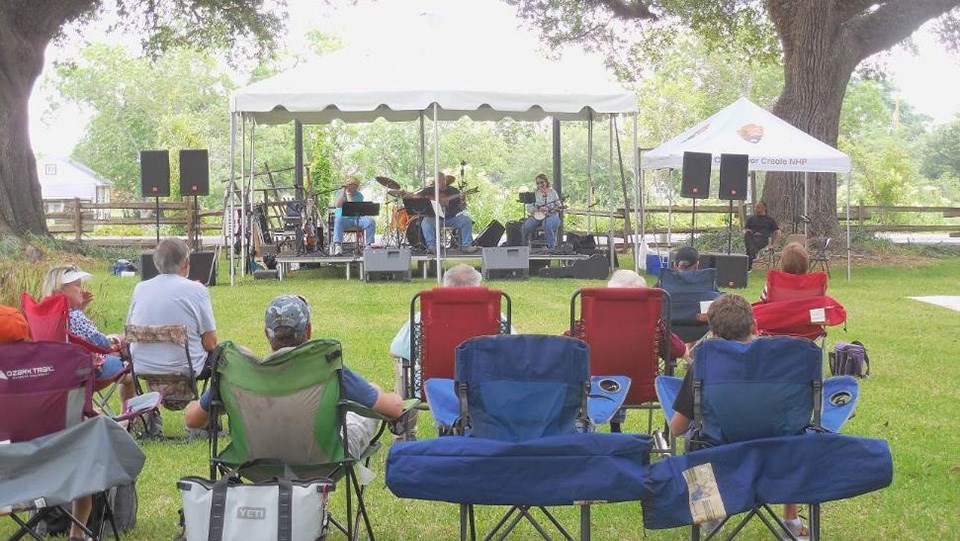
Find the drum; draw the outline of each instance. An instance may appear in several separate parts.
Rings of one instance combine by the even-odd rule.
[[[391,211],[390,229],[396,231],[401,231],[405,232],[413,216],[411,216],[404,207],[396,207]]]
[[[410,216],[406,229],[406,237],[408,244],[412,247],[425,247],[426,245],[425,238],[422,233],[421,224],[422,216]]]

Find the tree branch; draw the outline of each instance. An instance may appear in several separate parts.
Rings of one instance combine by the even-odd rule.
[[[637,0],[628,1],[622,0],[593,0],[592,3],[602,5],[606,7],[618,18],[624,20],[658,20],[657,14],[652,13],[648,2]]]
[[[855,16],[859,15],[872,6],[878,4],[877,0],[835,0],[836,11],[835,12],[838,19],[842,22],[846,22]]]
[[[848,43],[857,51],[856,55],[861,60],[881,51],[889,48],[910,36],[916,29],[928,20],[938,17],[960,5],[960,0],[888,0],[873,11],[854,18],[844,25]]]

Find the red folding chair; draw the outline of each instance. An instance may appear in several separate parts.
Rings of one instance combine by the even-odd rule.
[[[23,311],[28,324],[32,340],[36,341],[67,342],[78,345],[94,355],[117,355],[122,357],[120,347],[112,348],[103,348],[69,332],[69,301],[63,293],[59,293],[45,297],[42,301],[38,302],[29,293],[23,292],[21,298]],[[124,367],[117,375],[94,381],[94,404],[108,415],[113,415],[109,405],[109,400],[116,391],[119,382],[131,369],[129,362],[124,361]]]
[[[798,298],[806,298],[826,295],[827,287],[827,274],[821,271],[799,275],[787,273],[779,270],[770,270],[767,274],[766,294],[768,302],[773,302]]]
[[[579,337],[590,346],[590,376],[620,375],[630,377],[630,385],[622,408],[648,409],[648,432],[653,432],[653,412],[659,409],[654,382],[657,376],[662,374],[673,375],[675,363],[668,354],[670,343],[659,344],[661,319],[666,327],[666,336],[670,337],[670,296],[666,291],[656,288],[584,288],[575,292],[571,298],[570,313],[571,335],[578,322],[581,326]],[[660,348],[668,360],[660,364]],[[577,302],[580,298],[580,312],[577,318]]]
[[[407,398],[417,397],[426,400],[423,384],[427,379],[436,378],[454,379],[455,352],[457,345],[470,338],[487,335],[508,334],[511,327],[511,300],[504,292],[483,287],[445,287],[419,292],[411,300],[410,311],[411,346],[410,361],[404,367],[404,390]],[[503,298],[506,303],[506,311],[502,310]]]

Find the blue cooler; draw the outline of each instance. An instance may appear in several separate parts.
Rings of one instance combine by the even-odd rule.
[[[661,256],[658,253],[646,254],[646,272],[651,275],[659,277],[662,266]]]

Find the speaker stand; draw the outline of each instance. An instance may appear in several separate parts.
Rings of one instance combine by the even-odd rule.
[[[155,197],[155,209],[156,231],[156,240],[158,246],[160,242],[160,214],[159,197]]]
[[[732,248],[732,226],[733,204],[733,200],[729,200],[728,219],[728,224],[727,255],[731,254]]]
[[[693,247],[695,238],[696,226],[696,198],[693,198],[692,201],[691,226],[690,241],[690,246]]]
[[[200,217],[198,202],[198,195],[193,195],[193,212],[191,218],[192,223],[193,237],[191,240],[193,244],[193,250],[198,252],[201,248]]]

